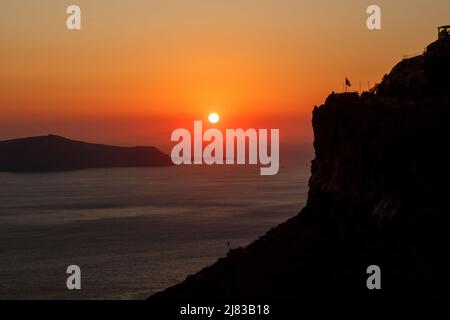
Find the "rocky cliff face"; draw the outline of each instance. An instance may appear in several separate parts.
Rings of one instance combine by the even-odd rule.
[[[403,60],[394,67],[390,74],[386,75],[376,89],[379,96],[388,97],[419,98],[424,98],[429,97],[433,98],[440,97],[450,97],[450,38],[447,37],[434,42],[427,47],[423,55]]]
[[[246,248],[231,251],[226,258],[190,277],[180,284],[152,297],[150,301],[288,301],[306,299],[382,298],[395,299],[407,297],[446,298],[450,296],[448,273],[450,269],[450,125],[450,95],[448,74],[440,72],[449,67],[450,55],[447,43],[438,43],[430,46],[424,55],[397,65],[373,93],[366,93],[361,96],[355,93],[330,95],[322,106],[314,108],[313,119],[315,158],[312,162],[308,203],[299,215],[274,229]],[[367,268],[370,264],[381,267],[382,290],[372,292],[366,288]]]

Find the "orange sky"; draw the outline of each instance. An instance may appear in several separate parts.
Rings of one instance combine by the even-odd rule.
[[[194,119],[206,119],[208,113],[214,111],[222,116],[221,126],[230,128],[241,127],[280,128],[281,139],[286,143],[310,140],[310,116],[313,105],[322,103],[329,92],[341,90],[343,78],[348,76],[357,91],[360,80],[365,90],[369,80],[373,85],[405,54],[420,53],[427,44],[435,39],[437,25],[450,23],[450,4],[449,0],[429,1],[375,1],[382,7],[383,31],[368,31],[365,26],[367,6],[375,2],[350,0],[333,2],[327,1],[273,0],[181,0],[149,1],[139,0],[119,1],[103,0],[89,1],[17,0],[0,3],[0,139],[52,133],[89,141],[127,145],[155,145],[166,149],[170,144],[170,133],[174,128],[191,126]],[[82,8],[82,31],[68,31],[65,26],[67,5],[75,3]]]

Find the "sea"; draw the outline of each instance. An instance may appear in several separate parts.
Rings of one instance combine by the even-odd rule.
[[[310,169],[310,157],[282,167],[276,176],[260,176],[258,166],[177,166],[171,167],[94,169],[52,173],[0,173],[0,299],[143,299],[182,281],[188,276],[224,257],[230,249],[248,245],[274,227],[299,213],[306,203]],[[69,290],[66,284],[68,277],[67,268],[72,265],[80,266],[81,290]]]

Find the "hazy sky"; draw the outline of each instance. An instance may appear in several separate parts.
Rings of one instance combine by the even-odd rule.
[[[221,126],[230,128],[241,127],[280,127],[282,139],[289,141],[311,137],[310,114],[314,104],[321,104],[331,90],[340,91],[345,75],[353,82],[353,88],[359,90],[359,80],[365,90],[369,80],[373,85],[405,55],[421,53],[426,45],[436,38],[436,26],[450,23],[450,0],[423,1],[415,0],[375,1],[229,0],[225,1],[207,0],[130,0],[124,1],[102,0],[78,0],[66,1],[44,0],[7,0],[0,2],[0,139],[53,133],[90,141],[130,145],[141,144],[162,146],[169,145],[170,131],[179,127],[191,126],[194,119],[205,119],[209,112],[216,111],[222,116]],[[366,27],[366,7],[377,3],[382,9],[382,31],[369,31]],[[80,5],[82,12],[82,31],[66,30],[66,7],[71,4]]]

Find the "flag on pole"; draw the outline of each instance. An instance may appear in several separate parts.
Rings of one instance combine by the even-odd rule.
[[[351,83],[347,77],[345,79],[345,85],[349,87],[351,87]]]

